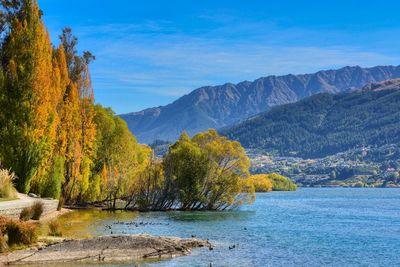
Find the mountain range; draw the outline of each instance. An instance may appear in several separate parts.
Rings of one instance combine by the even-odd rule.
[[[294,103],[279,106],[236,125],[222,130],[221,133],[229,138],[240,141],[245,148],[255,148],[263,151],[274,152],[282,156],[298,156],[304,158],[318,158],[365,146],[373,146],[378,147],[390,144],[400,144],[400,78],[376,83],[367,84],[364,88],[350,92],[337,94],[323,93],[315,95]]]
[[[378,66],[370,68],[363,68],[357,66],[331,70],[321,71],[311,74],[276,76],[269,76],[258,79],[252,82],[246,81],[237,84],[227,83],[223,85],[201,87],[178,99],[169,105],[146,109],[142,111],[119,115],[127,122],[129,128],[141,143],[150,143],[157,139],[169,141],[175,141],[184,129],[190,135],[211,128],[220,128],[235,124],[252,116],[266,111],[275,106],[296,102],[304,98],[320,93],[329,93],[334,94],[362,87],[367,84],[400,77],[400,66]]]

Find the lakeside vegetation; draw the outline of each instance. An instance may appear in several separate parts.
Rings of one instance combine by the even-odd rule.
[[[295,191],[297,188],[296,184],[288,178],[283,176],[276,173],[271,173],[273,174],[258,174],[250,176],[249,181],[250,185],[254,187],[254,191],[256,192],[260,192],[283,191]]]
[[[267,175],[269,179],[271,179],[273,187],[273,191],[295,191],[297,188],[296,184],[288,178],[278,174],[274,173],[272,174]]]
[[[38,238],[37,225],[31,222],[27,222],[19,220],[10,219],[5,217],[0,217],[0,254],[14,249],[24,248],[37,242]]]
[[[250,162],[242,146],[238,143],[219,136],[215,130],[211,129],[206,132],[200,133],[191,138],[184,132],[177,142],[171,146],[162,161],[152,160],[145,172],[139,176],[139,181],[133,195],[129,198],[127,206],[144,210],[166,210],[171,209],[194,210],[222,210],[240,205],[254,200],[254,191],[248,187],[248,181]]]
[[[15,199],[17,196],[17,192],[14,187],[13,183],[15,178],[14,175],[7,170],[3,169],[0,169],[0,200],[3,199],[9,200],[11,199]]]

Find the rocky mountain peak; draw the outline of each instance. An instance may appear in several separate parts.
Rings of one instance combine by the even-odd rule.
[[[212,128],[219,128],[233,124],[267,110],[274,106],[295,102],[306,97],[323,92],[334,93],[344,92],[352,88],[361,88],[368,84],[380,82],[395,78],[400,78],[400,66],[378,66],[370,68],[362,68],[358,66],[350,67],[349,66],[336,70],[325,70],[310,74],[275,76],[262,77],[252,82],[246,81],[237,84],[229,83],[217,86],[208,86],[197,89],[168,105],[137,112],[120,115],[123,119],[127,121],[129,128],[137,137],[140,142],[150,143],[157,139],[172,141],[176,140],[180,133],[185,130],[189,135]]]

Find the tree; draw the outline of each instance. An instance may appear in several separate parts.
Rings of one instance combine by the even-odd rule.
[[[268,192],[272,191],[273,187],[272,181],[269,179],[268,175],[264,174],[256,174],[258,175],[254,175],[250,176],[249,180],[250,186],[253,186],[256,193],[257,192]]]
[[[188,135],[184,132],[176,143],[170,147],[169,152],[164,159],[164,164],[165,175],[176,188],[181,209],[192,209],[200,207],[207,201],[203,197],[202,190],[205,186],[209,164],[207,156],[195,142],[191,141]]]
[[[207,176],[207,181],[203,190],[203,194],[207,201],[205,208],[210,210],[223,209],[240,205],[245,201],[253,201],[254,199],[252,192],[245,192],[244,188],[246,184],[249,173],[250,162],[246,154],[244,149],[239,142],[229,140],[225,137],[220,137],[214,128],[205,132],[199,133],[192,138],[193,142],[197,143],[201,150],[206,154],[210,164]]]
[[[297,188],[296,184],[291,181],[291,180],[284,176],[280,175],[276,173],[271,173],[273,174],[268,174],[267,176],[272,182],[273,187],[273,191],[295,191]]]
[[[0,100],[2,109],[0,118],[2,126],[0,135],[1,149],[1,159],[5,165],[12,169],[17,175],[16,185],[18,190],[22,192],[29,192],[31,180],[35,179],[38,184],[47,174],[49,170],[48,160],[52,158],[53,146],[56,139],[56,131],[58,120],[56,105],[58,98],[57,91],[53,89],[53,80],[52,49],[49,36],[41,19],[41,14],[36,1],[26,0],[20,1],[2,1],[5,12],[5,17],[7,21],[3,26],[5,36],[2,45],[2,70]]]
[[[113,113],[112,109],[106,109],[99,105],[94,106],[95,114],[94,121],[97,127],[96,136],[96,140],[94,161],[95,163],[92,170],[91,187],[100,181],[100,195],[94,198],[104,198],[111,202],[111,206],[115,208],[116,199],[128,196],[135,185],[136,179],[148,163],[151,151],[148,147],[138,144],[135,138],[130,132],[125,122]]]
[[[163,165],[162,161],[152,158],[149,162],[144,170],[140,174],[131,189],[131,194],[127,200],[126,208],[131,207],[136,207],[140,210],[148,211],[149,210],[165,210],[172,205],[175,201],[175,196],[171,194],[165,192],[165,177],[164,172]]]
[[[62,115],[64,129],[60,129],[60,133],[64,131],[64,137],[63,139],[65,151],[65,180],[63,184],[62,193],[64,199],[68,202],[75,200],[80,201],[84,198],[83,194],[88,190],[91,177],[91,170],[93,166],[93,159],[95,151],[95,145],[96,129],[94,121],[95,112],[93,106],[94,98],[89,69],[89,63],[95,58],[88,52],[84,52],[82,56],[78,55],[76,47],[78,40],[72,33],[71,28],[65,28],[60,36],[61,46],[57,52],[62,69],[63,76],[67,77],[64,84],[65,88],[63,98]]]

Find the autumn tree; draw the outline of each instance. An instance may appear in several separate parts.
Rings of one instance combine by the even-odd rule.
[[[72,33],[71,28],[65,28],[60,36],[61,45],[57,52],[59,58],[59,62],[62,66],[65,88],[63,96],[63,103],[61,108],[63,129],[60,129],[60,133],[63,138],[61,147],[65,149],[65,161],[64,182],[62,188],[63,199],[68,202],[82,199],[84,193],[88,190],[89,186],[93,161],[96,130],[95,124],[93,120],[95,112],[93,106],[94,98],[89,69],[89,63],[95,58],[88,52],[84,52],[82,56],[79,55],[76,48],[78,40]]]
[[[272,191],[273,187],[272,181],[271,180],[268,176],[267,174],[257,174],[249,177],[249,186],[251,186],[254,188],[255,192],[268,192]]]
[[[0,135],[1,149],[1,159],[4,165],[12,169],[17,175],[16,185],[18,190],[22,192],[28,192],[33,178],[37,185],[47,174],[49,170],[49,161],[52,157],[53,149],[56,138],[56,130],[59,120],[56,108],[59,97],[58,91],[54,89],[53,79],[54,75],[52,61],[52,48],[49,35],[41,19],[41,13],[36,1],[27,0],[19,1],[2,1],[3,13],[6,23],[3,22],[2,67],[0,100],[1,104],[1,131]]]
[[[54,90],[57,91],[59,96],[56,107],[57,113],[60,121],[56,130],[56,142],[54,146],[53,156],[50,163],[50,169],[46,178],[40,183],[39,192],[40,195],[46,197],[51,197],[57,199],[61,196],[61,189],[64,182],[65,168],[65,163],[67,154],[70,150],[67,136],[74,132],[74,123],[71,123],[71,117],[79,120],[78,112],[72,112],[71,105],[74,101],[67,89],[69,87],[70,83],[68,72],[66,64],[66,60],[63,48],[61,44],[59,47],[53,49],[53,59],[54,81]],[[75,102],[79,101],[76,97]]]

